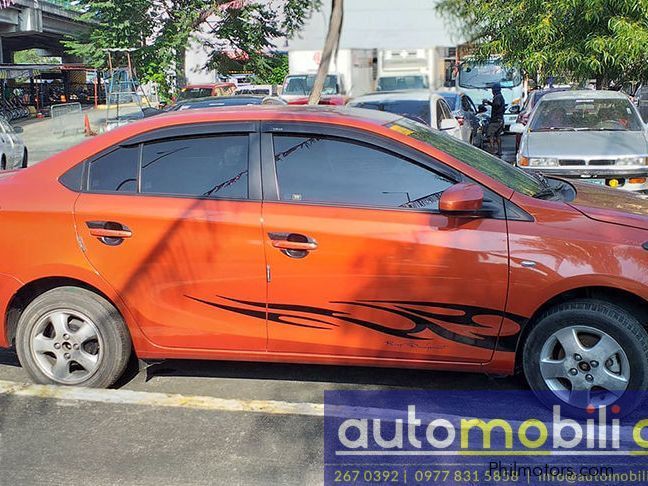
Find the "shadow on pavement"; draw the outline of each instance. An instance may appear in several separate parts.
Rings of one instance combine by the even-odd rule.
[[[152,364],[146,368],[146,381],[160,376],[203,378],[221,378],[247,380],[264,380],[362,385],[377,385],[382,387],[460,390],[465,389],[527,389],[522,377],[495,377],[482,374],[401,369],[395,368],[374,368],[350,366],[315,365],[210,361],[177,360],[169,360]]]

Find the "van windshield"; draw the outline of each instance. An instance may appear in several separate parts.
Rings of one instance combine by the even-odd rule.
[[[500,61],[489,61],[481,63],[470,61],[465,61],[460,66],[458,83],[459,81],[459,86],[470,89],[486,89],[491,87],[496,83],[500,83],[502,88],[511,88],[521,85],[522,79],[519,70],[513,67],[504,66]]]
[[[292,75],[287,77],[285,83],[282,94],[287,95],[310,95],[315,81],[315,75]],[[327,75],[322,92],[323,95],[329,95],[340,94],[340,88],[335,75]]]

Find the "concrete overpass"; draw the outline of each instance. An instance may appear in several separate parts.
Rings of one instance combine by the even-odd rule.
[[[0,63],[13,63],[13,53],[22,50],[35,48],[43,50],[45,55],[64,57],[64,50],[61,41],[65,36],[75,34],[88,26],[80,19],[81,13],[67,0],[15,0],[11,6],[0,10]]]

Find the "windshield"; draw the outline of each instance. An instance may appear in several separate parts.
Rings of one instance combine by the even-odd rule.
[[[549,100],[544,99],[538,104],[530,127],[532,131],[540,131],[561,130],[570,131],[574,130],[593,131],[642,131],[642,125],[634,109],[629,101],[625,99],[574,99]]]
[[[471,166],[483,173],[516,191],[529,196],[534,196],[542,193],[545,189],[540,180],[518,168],[511,165],[487,153],[468,144],[418,123],[403,118],[387,124],[389,128],[414,138],[444,152],[458,160]]]
[[[212,95],[212,88],[187,88],[182,90],[178,96],[178,100],[182,100],[193,99],[208,97]]]
[[[429,125],[431,119],[430,108],[430,104],[428,100],[400,100],[396,101],[369,101],[352,104],[355,107],[383,111],[400,115],[427,125]]]
[[[312,90],[315,79],[315,75],[294,75],[292,76],[287,76],[283,91],[283,95],[309,95]],[[340,90],[337,81],[337,76],[333,75],[327,75],[322,93],[324,95],[329,95],[340,94]]]
[[[401,90],[424,89],[428,89],[428,83],[426,77],[422,75],[410,75],[406,76],[395,76],[379,77],[377,84],[377,91],[390,91]]]
[[[481,63],[467,61],[460,64],[459,77],[459,86],[466,88],[481,89],[489,88],[495,83],[500,83],[502,88],[511,88],[520,85],[522,80],[519,70],[513,67],[507,67],[502,65],[500,61],[492,61]]]

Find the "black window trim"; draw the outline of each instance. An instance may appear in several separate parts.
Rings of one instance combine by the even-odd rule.
[[[224,122],[216,124],[212,123],[204,124],[181,125],[176,127],[168,127],[141,134],[109,147],[82,162],[83,170],[81,187],[79,192],[84,193],[123,196],[158,197],[221,201],[246,202],[260,202],[262,198],[261,180],[260,139],[258,130],[259,122]],[[141,193],[141,172],[143,148],[144,144],[183,138],[206,137],[212,135],[216,136],[239,135],[248,135],[248,198],[234,198],[158,193]],[[139,145],[139,153],[137,171],[137,192],[124,192],[89,190],[90,165],[99,159],[121,148],[129,148]]]
[[[424,166],[457,183],[464,182],[474,182],[462,173],[443,164],[430,156],[403,144],[362,130],[322,123],[284,122],[266,122],[261,124],[261,153],[263,176],[263,200],[269,202],[294,205],[336,207],[354,209],[364,209],[394,211],[404,211],[410,213],[441,214],[438,209],[415,208],[402,208],[342,203],[302,201],[298,202],[281,200],[279,194],[279,188],[274,156],[273,135],[318,135],[324,137],[346,140],[351,143],[361,143],[377,150],[389,152],[397,157],[403,158],[417,165]],[[496,196],[497,213],[489,219],[505,219],[503,198],[484,186],[484,190]]]

